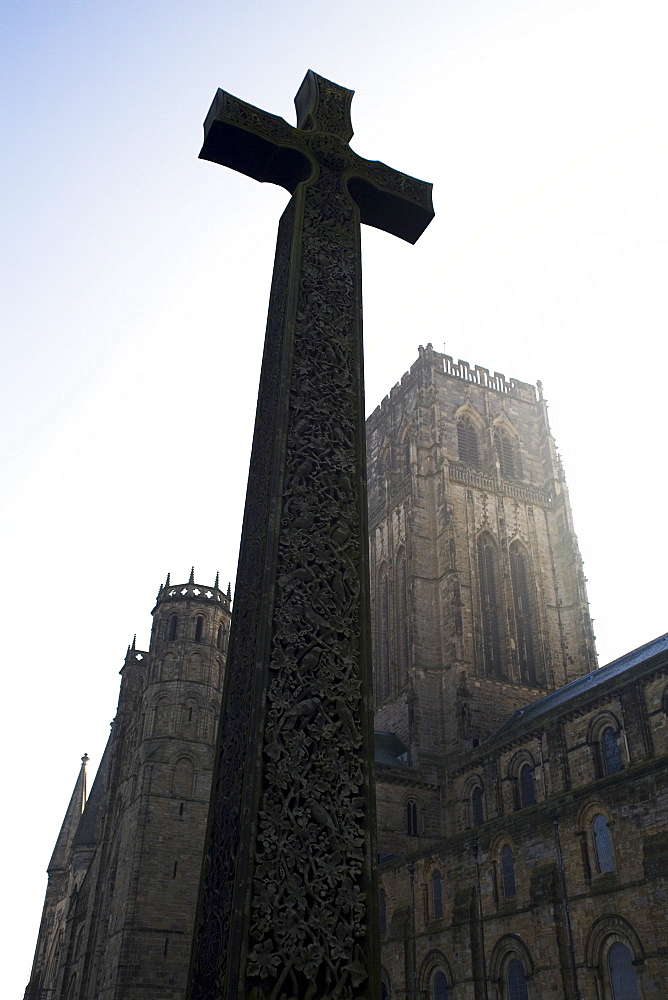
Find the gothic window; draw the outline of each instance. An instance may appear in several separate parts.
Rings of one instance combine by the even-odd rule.
[[[385,982],[381,982],[381,1000],[389,1000],[389,994],[387,986]]]
[[[515,456],[515,450],[511,438],[503,432],[499,432],[496,436],[496,447],[502,476],[509,478],[517,478],[517,466]]]
[[[633,956],[629,949],[622,942],[615,942],[608,951],[608,969],[613,1000],[640,1000],[636,972],[633,963]]]
[[[514,897],[516,893],[516,887],[513,850],[510,845],[506,844],[502,849],[500,858],[501,864],[501,878],[504,898],[507,899]]]
[[[448,543],[449,557],[450,569],[455,571],[456,567],[456,545],[454,539],[451,538]]]
[[[169,618],[168,631],[168,637],[171,642],[177,639],[178,621],[178,616],[174,614]]]
[[[201,616],[197,616],[195,626],[195,636],[194,641],[198,643],[202,641],[203,628],[204,624],[204,617],[200,615]]]
[[[432,981],[432,996],[433,1000],[448,1000],[448,990],[446,977],[444,973],[439,970],[434,974]]]
[[[386,898],[385,892],[382,888],[379,892],[379,903],[378,907],[379,927],[380,933],[385,933],[387,929],[387,921]]]
[[[523,764],[518,775],[518,795],[520,808],[526,808],[535,804],[536,800],[534,780],[532,769],[529,764]]]
[[[502,672],[498,601],[497,596],[497,580],[496,557],[493,545],[488,538],[482,537],[478,543],[478,563],[482,618],[482,651],[484,668],[487,674],[500,676]]]
[[[615,731],[610,725],[603,730],[601,737],[601,755],[603,774],[608,775],[616,773],[622,769],[622,765],[619,747]]]
[[[390,644],[389,611],[389,580],[387,568],[385,564],[381,569],[379,575],[377,600],[378,604],[377,627],[378,669],[377,673],[378,687],[378,701],[382,701],[390,695]]]
[[[408,669],[408,628],[406,563],[405,552],[402,548],[397,558],[396,577],[396,628],[398,661],[397,670],[400,686],[407,682]]]
[[[399,460],[400,470],[403,475],[408,475],[411,469],[410,460],[411,456],[410,441],[408,433],[406,433],[400,445],[400,451]]]
[[[521,679],[524,684],[536,684],[536,667],[532,623],[532,606],[529,583],[529,576],[526,557],[518,545],[513,545],[510,551],[510,557],[511,575],[517,631],[518,649]]]
[[[222,650],[223,642],[223,629],[222,625],[219,625],[217,631],[216,643],[216,647],[219,651]]]
[[[528,1000],[528,995],[525,971],[521,961],[516,958],[512,958],[508,963],[506,970],[506,983],[508,1000]]]
[[[442,880],[440,871],[435,871],[432,875],[432,894],[433,914],[434,918],[443,918],[442,886]]]
[[[484,821],[483,796],[483,789],[479,786],[475,786],[471,794],[471,810],[472,826],[475,827],[482,825]]]
[[[592,823],[592,829],[596,866],[599,873],[613,872],[615,869],[612,842],[607,822],[603,814],[599,813],[594,816]]]
[[[418,809],[416,801],[411,798],[406,804],[406,828],[408,836],[418,836]]]
[[[479,466],[479,455],[478,436],[475,427],[469,418],[465,417],[457,423],[458,449],[458,455],[460,460],[470,465],[477,467]]]

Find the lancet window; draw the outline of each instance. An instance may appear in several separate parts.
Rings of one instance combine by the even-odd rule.
[[[601,873],[613,872],[615,870],[612,840],[605,816],[601,812],[594,816],[592,823],[592,831],[597,871]]]
[[[197,616],[195,624],[195,639],[194,641],[198,643],[202,641],[203,630],[204,622],[204,617],[200,615],[201,616]]]
[[[406,831],[409,836],[418,836],[418,809],[416,801],[411,798],[406,804]]]
[[[516,887],[514,861],[513,851],[510,845],[506,844],[502,849],[500,857],[501,877],[504,898],[507,899],[514,897],[516,893]]]
[[[168,626],[168,640],[173,641],[177,639],[178,625],[178,616],[174,614],[170,616]]]
[[[517,631],[518,650],[521,681],[526,684],[537,684],[536,664],[532,618],[532,600],[527,557],[518,545],[512,545],[510,552],[511,575]]]
[[[536,800],[535,787],[532,767],[528,764],[523,764],[519,770],[518,779],[518,792],[519,808],[526,808],[535,804]]]
[[[408,624],[407,601],[407,580],[405,551],[401,549],[397,558],[396,571],[396,630],[397,672],[400,685],[406,683],[408,672]]]
[[[443,914],[442,885],[442,879],[440,871],[435,871],[432,875],[432,906],[434,918],[441,918]]]
[[[390,644],[389,599],[389,579],[387,566],[383,565],[379,573],[377,597],[377,649],[378,653],[377,660],[378,665],[377,678],[378,691],[377,695],[378,701],[382,701],[390,695]]]
[[[491,675],[501,676],[502,671],[497,579],[496,551],[490,539],[484,536],[478,541],[478,563],[482,621],[482,655],[485,672]]]

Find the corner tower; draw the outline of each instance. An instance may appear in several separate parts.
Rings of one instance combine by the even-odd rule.
[[[133,641],[124,661],[118,709],[105,755],[73,842],[92,846],[92,857],[72,899],[50,989],[52,1000],[142,1000],[184,1000],[206,826],[231,611],[229,596],[217,586],[197,585],[192,572],[187,584],[161,586],[153,612],[153,626],[149,651],[138,650]]]
[[[491,733],[512,711],[597,666],[583,573],[566,485],[549,424],[540,384],[533,386],[435,352],[429,345],[419,348],[419,358],[367,421],[370,549],[377,728],[394,731],[411,746],[414,763],[437,754],[469,749]]]

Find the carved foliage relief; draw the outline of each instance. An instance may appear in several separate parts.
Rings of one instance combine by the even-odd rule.
[[[362,749],[362,696],[359,664],[362,544],[359,434],[359,356],[357,302],[357,255],[354,207],[342,188],[338,173],[321,162],[317,188],[305,197],[302,269],[298,297],[274,615],[263,754],[263,791],[259,815],[246,974],[248,987],[273,1000],[316,997],[321,1000],[357,997],[367,974],[368,817]]]

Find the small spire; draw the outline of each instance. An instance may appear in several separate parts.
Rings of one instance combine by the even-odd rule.
[[[165,587],[169,587],[170,585],[170,574],[169,571],[166,578]]]
[[[216,575],[214,587],[216,589],[220,588],[219,587],[219,573],[218,570]]]
[[[194,565],[191,569],[190,577],[188,583],[193,585],[194,581]]]
[[[83,753],[85,754],[81,757],[81,761],[84,768],[90,759],[87,753]]]
[[[228,599],[231,600],[231,584],[232,583],[228,582],[227,595]]]
[[[133,638],[131,649],[134,650],[136,649],[136,633]]]

